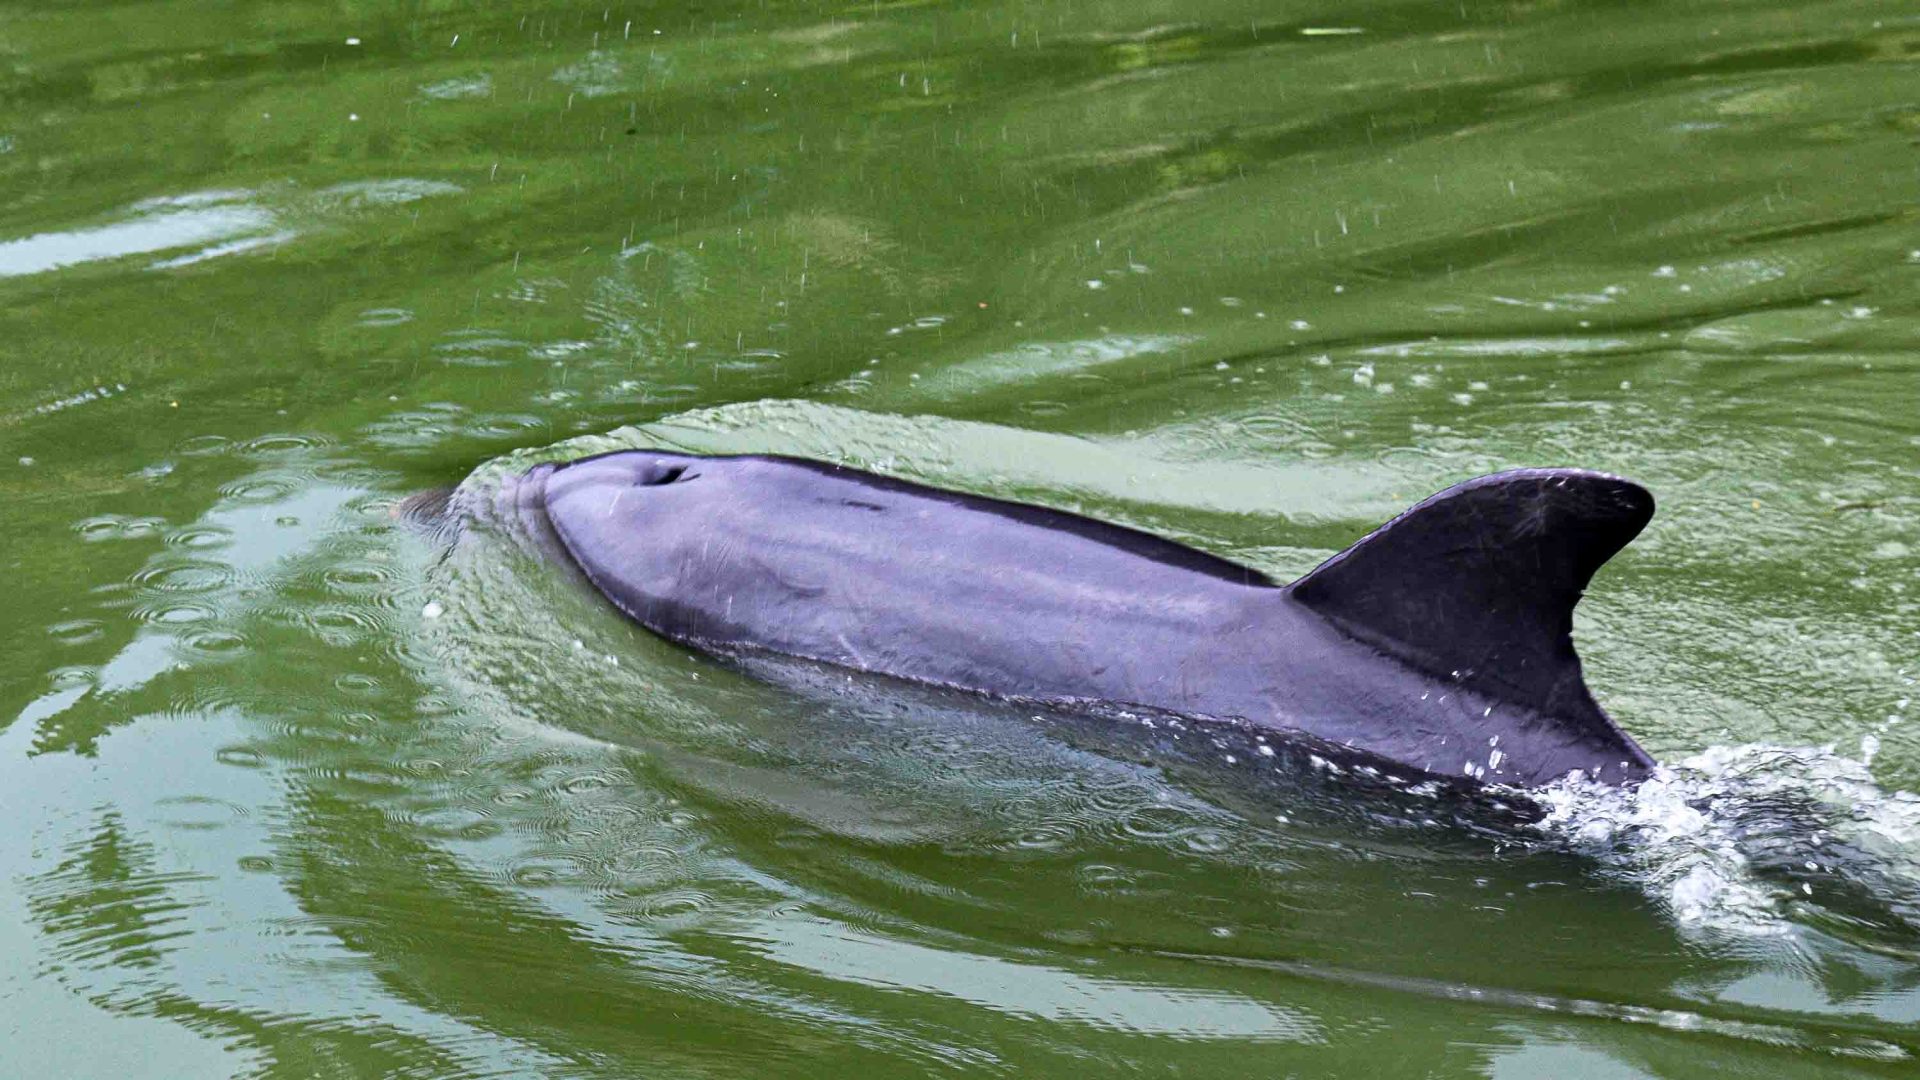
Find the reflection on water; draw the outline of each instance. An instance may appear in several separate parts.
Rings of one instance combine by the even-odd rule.
[[[1166,1034],[1191,1039],[1223,1038],[1256,1040],[1321,1041],[1313,1023],[1301,1014],[1222,994],[1168,992],[1146,986],[1108,983],[1056,968],[1023,964],[852,934],[833,923],[809,919],[766,923],[753,935],[762,939],[770,959],[811,969],[829,977],[864,984],[948,995],[999,1012],[1035,1019],[1083,1023],[1133,1032]]]
[[[264,199],[259,194],[241,191],[214,191],[145,200],[132,206],[127,220],[100,226],[39,234],[0,243],[0,277],[37,274],[89,262],[176,250],[185,252],[150,264],[152,269],[172,269],[223,256],[279,246],[295,238],[305,228],[348,210],[401,204],[436,195],[457,194],[462,189],[447,183],[409,180],[349,182],[303,196]]]
[[[1919,984],[1916,483],[1912,59],[1920,29],[1882,4],[1670,6],[1158,3],[671,7],[285,4],[256,10],[159,0],[11,19],[0,160],[0,488],[9,509],[0,742],[6,1015],[0,1072],[55,1075],[724,1075],[1127,1072],[1427,1076],[1905,1075]],[[1673,769],[1636,794],[1564,788],[1538,806],[1381,790],[1292,754],[1269,762],[1227,730],[1055,714],[774,666],[748,675],[647,638],[485,516],[446,544],[394,521],[400,497],[464,479],[468,496],[535,460],[627,445],[795,453],[1101,515],[1293,577],[1424,494],[1511,464],[1585,465],[1635,476],[1661,500],[1654,526],[1593,584],[1575,629],[1600,699]]]
[[[86,262],[202,245],[251,233],[264,233],[271,227],[271,217],[264,210],[243,203],[244,193],[209,192],[201,195],[154,201],[135,208],[135,215],[129,221],[57,233],[46,233],[0,243],[0,277],[40,273]]]

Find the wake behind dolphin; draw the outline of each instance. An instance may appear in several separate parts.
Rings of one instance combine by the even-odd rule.
[[[1068,512],[956,492],[801,458],[626,450],[531,468],[500,485],[493,498],[548,555],[576,567],[621,611],[659,636],[717,655],[772,654],[1012,698],[1133,705],[1177,714],[1234,718],[1261,731],[1302,734],[1429,774],[1540,786],[1573,773],[1618,784],[1641,779],[1654,761],[1603,712],[1585,685],[1571,638],[1572,610],[1596,570],[1643,529],[1654,509],[1647,491],[1619,477],[1572,469],[1522,469],[1464,482],[1420,503],[1290,585],[1184,545]]]

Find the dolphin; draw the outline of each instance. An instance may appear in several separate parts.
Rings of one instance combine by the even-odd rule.
[[[1291,584],[1177,542],[1069,512],[948,490],[814,460],[765,454],[708,456],[626,449],[528,470],[508,479],[494,498],[549,555],[574,567],[621,612],[654,634],[723,658],[774,655],[1012,699],[1130,705],[1160,713],[1232,720],[1262,733],[1297,734],[1425,774],[1469,783],[1538,786],[1572,774],[1623,785],[1638,781],[1655,763],[1595,702],[1572,643],[1572,611],[1597,569],[1639,533],[1653,515],[1653,497],[1636,483],[1603,473],[1567,468],[1519,469],[1467,480],[1418,503]]]

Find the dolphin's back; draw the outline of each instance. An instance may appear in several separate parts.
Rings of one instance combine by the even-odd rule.
[[[615,605],[653,632],[714,652],[769,651],[888,675],[1010,696],[1106,700],[1300,730],[1426,769],[1537,784],[1576,768],[1633,776],[1652,760],[1608,719],[1586,688],[1571,640],[1571,610],[1596,569],[1640,530],[1653,510],[1645,491],[1621,479],[1575,470],[1526,470],[1468,481],[1425,501],[1284,589],[1254,570],[1158,537],[1062,511],[959,493],[807,460],[770,456],[708,457],[628,450],[531,471],[513,499]]]
[[[666,636],[711,648],[764,649],[912,679],[1014,695],[1142,700],[1181,669],[1192,653],[1223,633],[1255,592],[1276,598],[1280,589],[1258,572],[1146,533],[1055,510],[952,492],[809,461],[769,456],[702,457],[624,452],[566,464],[546,477],[546,511],[567,550],[598,588],[638,622]]]

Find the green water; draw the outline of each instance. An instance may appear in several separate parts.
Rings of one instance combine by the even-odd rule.
[[[13,3],[0,8],[0,498],[7,609],[0,633],[0,1074],[85,1077],[1097,1075],[1463,1077],[1913,1076],[1920,1041],[1920,467],[1920,15],[1898,3],[1135,2],[559,5],[275,2]],[[647,638],[524,552],[477,534],[449,553],[394,524],[388,508],[409,492],[605,444],[797,452],[1129,522],[1290,577],[1447,483],[1508,465],[1575,464],[1634,476],[1662,503],[1652,528],[1598,578],[1576,626],[1595,692],[1676,775],[1631,798],[1568,790],[1542,827],[1500,827],[1342,793],[1342,778],[1263,777],[973,701],[777,690]]]

